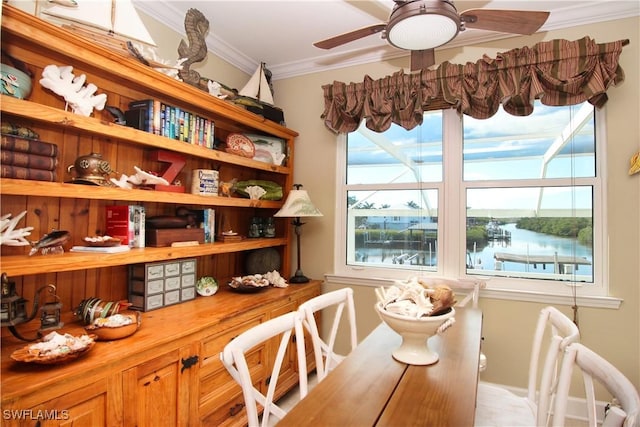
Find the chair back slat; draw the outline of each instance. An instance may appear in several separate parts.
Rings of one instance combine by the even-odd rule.
[[[637,389],[625,375],[607,360],[589,348],[579,343],[573,343],[567,347],[558,381],[557,394],[554,406],[553,426],[564,426],[574,368],[580,369],[582,376],[587,404],[588,425],[592,427],[600,425],[604,427],[640,427],[640,396]],[[601,424],[597,416],[597,405],[594,384],[599,383],[609,392],[613,399],[613,404],[618,406],[613,406],[604,415]]]
[[[271,414],[279,420],[287,413],[276,405],[273,401],[282,365],[291,341],[291,335],[295,336],[299,378],[299,389],[300,399],[304,398],[308,392],[307,379],[306,356],[304,344],[304,332],[301,313],[294,311],[266,321],[249,329],[236,337],[227,344],[220,355],[221,361],[234,380],[242,387],[249,427],[268,426]],[[251,378],[251,370],[247,362],[246,354],[257,346],[263,344],[267,345],[268,341],[279,338],[278,349],[272,367],[266,394],[262,393],[254,384],[256,380]],[[263,408],[262,420],[260,421],[258,404]]]
[[[334,349],[337,336],[341,325],[344,321],[348,324],[351,351],[357,347],[357,334],[353,290],[349,288],[344,288],[326,293],[309,300],[300,305],[299,310],[303,318],[303,323],[310,335],[314,351],[314,356],[316,364],[317,380],[319,382],[344,359],[345,355],[337,354]],[[322,340],[320,329],[316,321],[316,313],[332,307],[334,311],[328,335]]]

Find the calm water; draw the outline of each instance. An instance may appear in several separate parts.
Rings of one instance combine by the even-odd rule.
[[[592,248],[578,243],[577,239],[558,237],[516,228],[514,224],[507,224],[502,227],[511,233],[511,242],[494,241],[484,248],[477,248],[476,253],[470,252],[475,264],[479,264],[484,270],[495,270],[494,252],[503,252],[524,255],[545,255],[552,256],[556,253],[562,256],[586,257],[589,261],[593,261],[593,253]],[[358,249],[358,252],[368,255],[368,263],[377,263],[392,264],[395,258],[398,264],[398,257],[404,253],[400,250],[386,250],[379,248],[372,248],[368,249]],[[547,265],[545,270],[541,264],[536,266],[511,262],[505,262],[502,270],[518,272],[553,273],[553,265]],[[435,265],[436,261],[435,249],[430,255],[428,250],[418,255],[425,257],[424,265]],[[582,275],[592,275],[592,265],[580,265],[576,273]],[[416,252],[406,251],[405,257],[416,256]],[[403,263],[407,264],[412,261],[405,259]]]

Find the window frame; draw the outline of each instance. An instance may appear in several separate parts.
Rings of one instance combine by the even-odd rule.
[[[403,280],[412,275],[466,278],[483,278],[488,284],[482,295],[494,298],[553,303],[563,302],[569,304],[579,302],[583,305],[610,308],[617,308],[622,300],[609,296],[606,197],[606,116],[604,108],[594,108],[596,142],[595,162],[596,178],[561,178],[547,179],[544,186],[563,186],[593,185],[593,231],[594,235],[593,252],[593,283],[585,284],[544,280],[497,277],[486,275],[469,275],[464,267],[466,259],[466,241],[466,214],[456,206],[465,206],[466,190],[470,188],[484,188],[501,181],[463,181],[463,136],[462,117],[453,109],[443,110],[443,182],[426,182],[420,187],[438,189],[438,236],[438,253],[450,261],[439,263],[435,272],[350,265],[346,264],[347,246],[345,237],[347,233],[347,194],[349,190],[388,189],[398,188],[396,184],[346,185],[347,134],[338,134],[336,143],[336,194],[334,254],[334,272],[325,276],[329,282],[377,286],[390,284],[394,280]],[[540,186],[540,181],[536,179],[517,180],[517,186]]]

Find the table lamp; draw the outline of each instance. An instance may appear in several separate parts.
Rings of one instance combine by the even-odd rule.
[[[283,206],[274,216],[277,217],[287,217],[294,218],[291,223],[295,228],[295,232],[297,239],[297,269],[294,276],[290,278],[289,283],[306,283],[310,281],[303,273],[301,269],[301,249],[300,242],[301,226],[304,224],[300,218],[305,217],[317,217],[323,215],[312,203],[306,190],[301,190],[302,184],[294,184],[295,189],[290,191]]]

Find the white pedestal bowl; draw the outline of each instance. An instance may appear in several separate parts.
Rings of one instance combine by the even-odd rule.
[[[382,303],[379,302],[374,306],[382,321],[402,337],[402,345],[391,353],[395,359],[401,362],[413,365],[428,365],[436,363],[439,359],[439,355],[431,349],[429,347],[428,339],[437,333],[438,328],[446,321],[455,316],[455,311],[452,307],[449,312],[436,316],[427,316],[419,318],[412,318],[387,311],[382,308]]]

